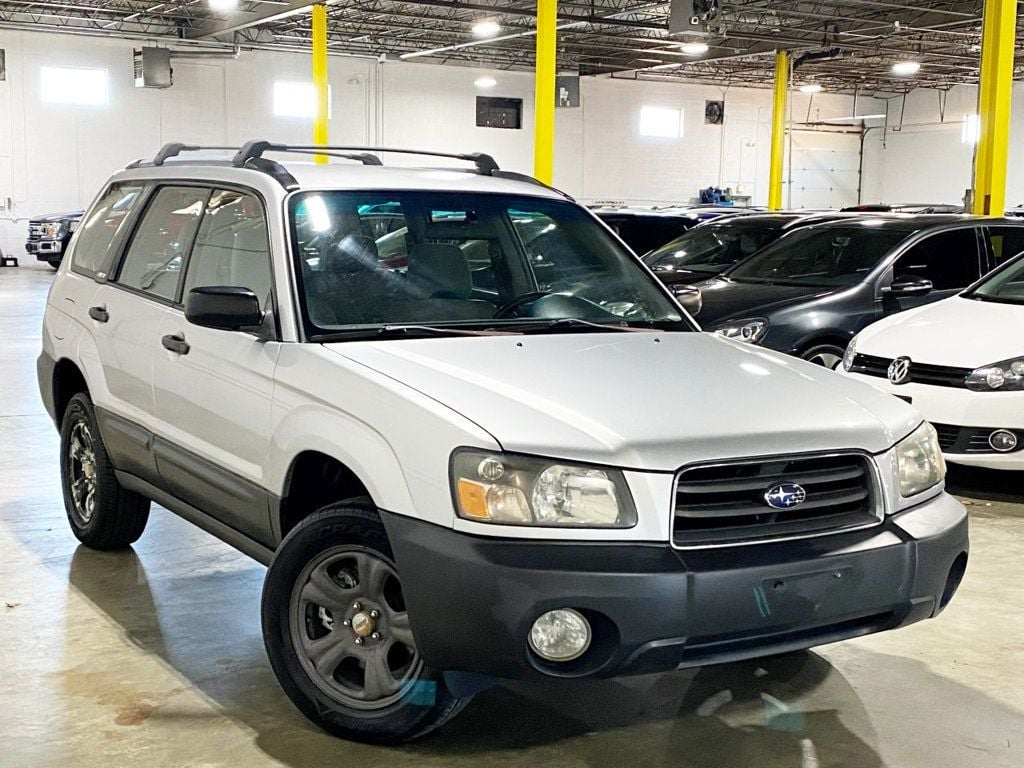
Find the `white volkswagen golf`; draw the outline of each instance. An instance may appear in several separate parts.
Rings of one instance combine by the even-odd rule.
[[[951,462],[999,469],[1024,470],[1024,327],[1024,254],[1019,255],[955,297],[883,319],[862,331],[849,346],[842,367],[849,376],[867,381],[914,404],[935,427],[946,458]]]

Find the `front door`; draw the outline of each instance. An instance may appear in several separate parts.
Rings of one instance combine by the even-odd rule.
[[[892,314],[946,298],[964,289],[979,278],[982,272],[978,238],[979,228],[967,227],[938,232],[924,238],[912,246],[898,258],[885,279],[887,283],[907,277],[925,278],[932,283],[932,290],[922,295],[910,296],[882,295],[882,314]]]

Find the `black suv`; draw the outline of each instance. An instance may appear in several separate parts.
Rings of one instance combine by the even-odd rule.
[[[699,319],[703,327],[735,339],[790,353],[834,369],[838,365],[851,338],[864,327],[886,315],[944,298],[966,288],[982,275],[1024,249],[1024,222],[1007,219],[977,219],[947,215],[877,215],[853,221],[843,220],[805,227],[785,236],[711,280],[699,284],[702,306]]]
[[[47,262],[56,269],[60,264],[72,235],[83,215],[83,210],[69,213],[53,214],[34,218],[29,221],[28,235],[25,247],[28,254],[34,256],[40,261]]]
[[[683,210],[664,210],[620,208],[622,209],[598,209],[593,212],[607,225],[637,254],[642,255],[672,240],[700,223],[700,219]]]

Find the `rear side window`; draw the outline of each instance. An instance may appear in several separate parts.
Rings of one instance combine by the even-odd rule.
[[[894,278],[913,276],[930,280],[935,290],[952,290],[964,288],[981,277],[975,229],[959,229],[939,233],[929,236],[915,245],[899,258],[894,268]]]
[[[105,267],[113,243],[139,198],[142,190],[142,185],[119,184],[111,186],[88,214],[77,235],[72,260],[72,266],[76,271],[92,275]]]
[[[182,187],[163,187],[156,192],[135,232],[121,267],[117,282],[122,285],[156,297],[170,300],[175,296],[184,258],[191,248],[202,212],[210,193],[209,189]]]
[[[261,203],[251,195],[231,190],[217,190],[211,195],[197,235],[188,264],[183,295],[195,287],[228,286],[248,288],[255,293],[263,310],[268,308],[272,281],[267,229]]]
[[[994,266],[998,266],[1011,259],[1024,251],[1024,227],[996,226],[987,228],[987,234],[992,252],[994,256]]]

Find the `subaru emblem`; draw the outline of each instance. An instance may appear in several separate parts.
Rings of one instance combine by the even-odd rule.
[[[897,385],[902,384],[908,381],[910,377],[911,359],[904,356],[895,358],[890,364],[887,371],[887,376],[891,383]]]
[[[771,487],[765,492],[764,497],[766,504],[774,509],[783,510],[789,509],[797,506],[803,503],[806,499],[806,491],[802,486],[792,483],[781,483]]]

